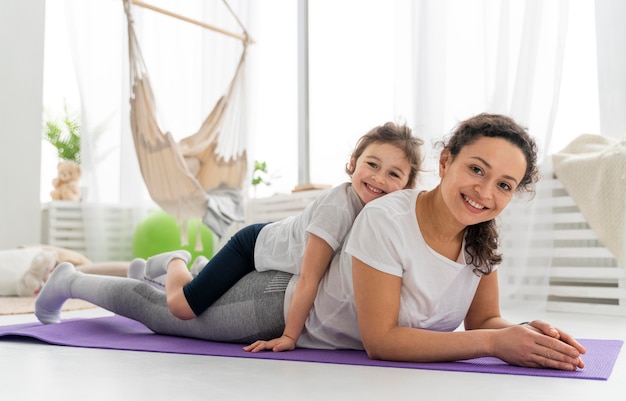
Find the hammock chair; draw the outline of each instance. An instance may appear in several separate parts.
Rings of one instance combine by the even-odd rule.
[[[167,213],[174,216],[180,225],[183,245],[187,245],[187,220],[199,218],[220,237],[232,221],[244,221],[242,188],[247,172],[246,139],[244,130],[240,123],[241,113],[240,106],[242,98],[242,78],[246,56],[247,45],[251,42],[242,24],[225,1],[226,6],[244,32],[244,35],[236,35],[134,0],[123,0],[128,23],[129,58],[131,91],[130,104],[130,119],[133,138],[141,173],[152,200]],[[220,98],[197,132],[177,142],[169,132],[164,132],[159,128],[155,99],[134,28],[131,3],[163,13],[241,39],[243,47],[237,68],[225,94]]]

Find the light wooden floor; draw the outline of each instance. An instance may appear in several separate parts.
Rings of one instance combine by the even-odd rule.
[[[529,401],[547,400],[622,401],[626,396],[626,349],[622,349],[611,378],[606,381],[450,372],[277,361],[76,348],[47,345],[31,341],[13,339],[0,341],[0,399],[5,400],[277,400],[484,400]],[[597,316],[577,314],[553,313],[529,316],[525,312],[511,311],[504,315],[512,321],[522,321],[541,317],[582,338],[626,339],[626,317]],[[0,325],[15,324],[34,321],[34,315],[0,316]],[[63,318],[104,316],[110,313],[99,309],[63,313]]]

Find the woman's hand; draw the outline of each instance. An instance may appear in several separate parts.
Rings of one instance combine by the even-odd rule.
[[[544,322],[540,320],[536,320],[528,323],[527,324],[529,327],[537,330],[541,333],[559,340],[568,344],[577,349],[581,354],[585,354],[586,350],[574,337],[560,329],[555,327],[548,323]]]
[[[547,323],[540,320],[536,320],[525,324],[531,327],[546,335],[560,340],[574,347],[584,354],[586,351],[585,349],[577,340],[567,333]]]
[[[251,352],[259,352],[265,350],[271,350],[275,352],[288,351],[295,349],[296,344],[296,340],[284,335],[280,337],[272,340],[267,341],[263,340],[259,340],[250,345],[243,347],[244,351]]]
[[[585,366],[579,355],[586,353],[584,347],[568,334],[542,321],[534,321],[528,324],[513,326],[499,330],[494,341],[493,355],[512,365],[541,368],[548,368],[572,371]]]

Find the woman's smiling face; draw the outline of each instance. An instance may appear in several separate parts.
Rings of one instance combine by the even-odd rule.
[[[482,137],[474,142],[462,148],[454,159],[448,150],[443,151],[440,160],[441,191],[445,204],[450,212],[462,225],[467,226],[476,224],[493,219],[502,212],[511,199],[526,170],[526,160],[522,151],[515,145],[503,138],[489,137]]]

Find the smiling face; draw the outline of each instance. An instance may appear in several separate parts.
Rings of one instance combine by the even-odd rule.
[[[357,160],[350,160],[355,167],[352,177],[352,183],[355,190],[361,201],[365,204],[388,193],[402,189],[407,186],[411,166],[403,150],[393,145],[385,143],[374,142],[367,147]]]
[[[456,220],[465,226],[473,225],[490,220],[498,216],[510,201],[518,185],[524,176],[526,169],[526,160],[522,151],[512,143],[502,138],[482,137],[474,142],[462,148],[453,160],[448,150],[443,150],[440,161],[441,192],[445,204]]]

